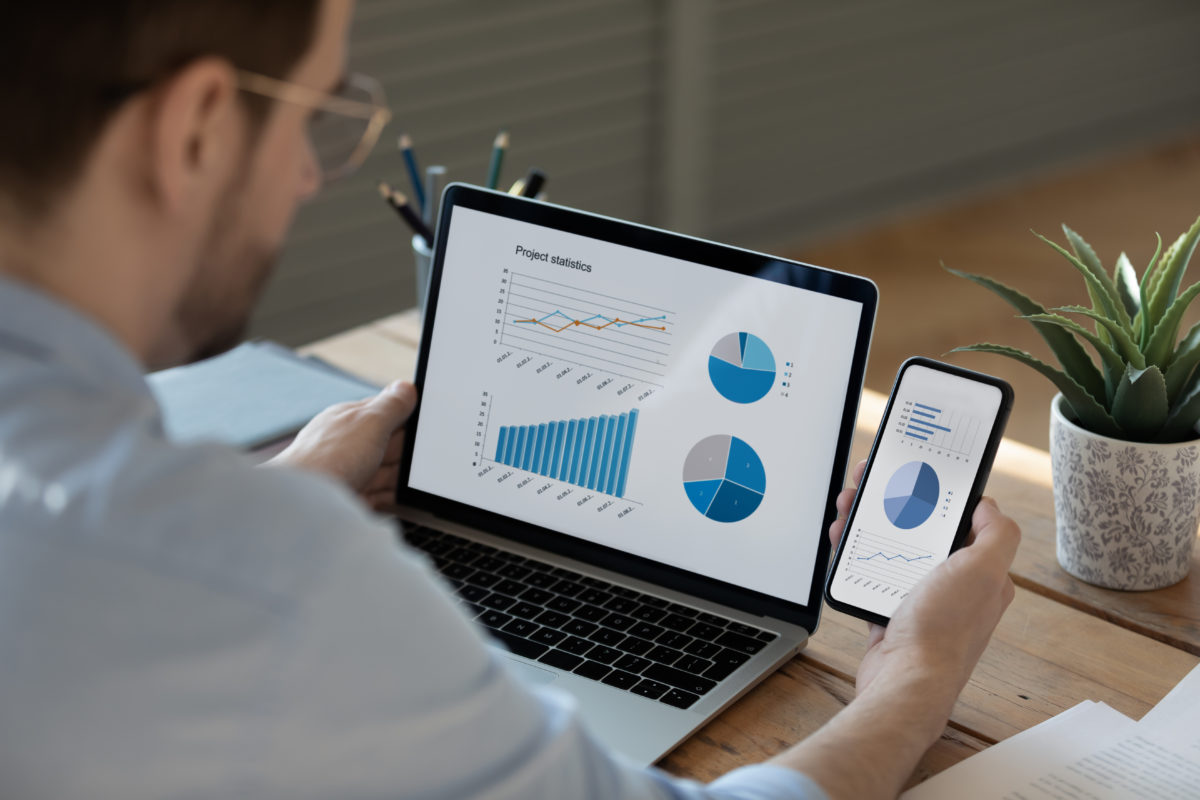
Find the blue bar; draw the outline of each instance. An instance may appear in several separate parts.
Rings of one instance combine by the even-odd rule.
[[[919,433],[929,435],[934,435],[934,432],[932,430],[928,430],[913,423],[909,423],[908,428]]]
[[[941,409],[935,408],[931,406],[919,403],[914,403],[914,406],[928,410],[937,413],[941,414]]]
[[[625,491],[632,446],[638,417],[638,411],[634,409],[629,412],[629,423],[626,432],[623,455],[615,493],[617,497],[623,497]]]
[[[601,415],[597,420],[595,435],[593,439],[591,451],[588,457],[588,462],[584,486],[589,489],[595,489],[600,463],[600,457],[603,446],[604,435],[607,429],[608,419],[607,415]]]
[[[517,445],[518,435],[518,428],[515,426],[507,426],[509,431],[508,444],[506,451],[505,463],[511,466],[515,463],[516,455],[519,450]]]
[[[604,476],[608,466],[613,430],[615,423],[615,417],[602,417],[604,421],[603,432],[600,447],[593,459],[596,468],[589,477],[589,488],[602,491]]]
[[[926,427],[932,428],[944,431],[948,433],[952,430],[947,427],[926,422],[920,421],[922,422],[917,423]]]
[[[623,445],[628,414],[621,414],[617,419],[617,425],[613,438],[611,459],[603,491],[610,495],[614,493],[618,474],[621,468],[621,457],[624,453]]]
[[[595,438],[598,419],[595,416],[588,419],[587,428],[583,450],[581,452],[579,466],[577,474],[573,477],[572,482],[582,487],[586,487],[591,455]]]
[[[920,411],[914,409],[912,412],[914,414],[931,419],[936,418],[936,415],[928,412]]]
[[[549,449],[549,432],[547,424],[543,423],[538,425],[537,442],[534,461],[532,469],[535,473],[544,474],[544,466]]]
[[[577,433],[577,420],[569,420],[567,427],[563,455],[558,476],[559,480],[565,481],[569,480],[570,466],[576,445]]]
[[[565,429],[567,424],[563,421],[558,421],[555,425],[555,443],[548,477],[556,478],[559,472],[559,466],[565,441],[566,433]]]
[[[906,436],[924,441],[928,441],[927,437],[921,436],[911,433],[905,433]]]
[[[516,427],[516,444],[512,459],[509,461],[509,465],[515,467],[520,467],[523,460],[526,443],[526,432],[524,427]]]
[[[533,462],[536,434],[536,427],[532,426],[525,426],[526,436],[525,449],[522,460],[521,469],[530,470]]]
[[[501,427],[495,453],[495,460],[502,463],[507,443],[507,439],[508,431],[507,427]]]

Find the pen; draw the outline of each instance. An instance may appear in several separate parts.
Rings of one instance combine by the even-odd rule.
[[[439,165],[434,165],[426,168],[425,174],[426,178],[426,195],[428,199],[423,217],[425,223],[432,228],[436,226],[441,194],[446,184],[446,167]]]
[[[400,215],[413,231],[425,241],[426,245],[432,247],[434,237],[432,232],[416,213],[408,202],[407,197],[398,191],[394,190],[385,182],[380,182],[378,187],[380,195]]]
[[[536,197],[543,188],[546,181],[546,174],[541,170],[536,168],[532,168],[525,177],[523,185],[518,194],[523,197],[527,197],[532,198]]]
[[[487,188],[492,189],[496,189],[498,183],[504,155],[509,143],[509,137],[507,131],[501,130],[494,140],[487,180]]]
[[[418,207],[424,212],[427,202],[425,191],[412,147],[412,140],[406,133],[399,136],[398,145],[404,159],[409,176],[416,198]]]

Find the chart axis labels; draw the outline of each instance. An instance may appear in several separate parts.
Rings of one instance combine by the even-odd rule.
[[[750,445],[735,436],[724,434],[708,436],[693,446],[685,461],[683,471],[683,486],[689,500],[701,514],[717,522],[729,523],[742,521],[755,512],[765,496],[766,478],[762,461]]]

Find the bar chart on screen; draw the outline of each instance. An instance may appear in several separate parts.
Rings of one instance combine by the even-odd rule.
[[[982,424],[979,418],[963,411],[947,408],[941,403],[904,400],[893,416],[896,421],[894,432],[909,444],[923,444],[931,448],[938,449],[965,456],[973,451]]]

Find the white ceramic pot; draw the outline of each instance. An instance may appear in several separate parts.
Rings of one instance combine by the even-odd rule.
[[[1188,574],[1200,519],[1200,439],[1174,444],[1147,444],[1114,439],[1089,432],[1070,421],[1063,412],[1061,393],[1051,403],[1050,441],[1057,526],[1057,555],[1060,565],[1071,575],[1098,586],[1127,590],[1147,590],[1165,587],[1183,580]]]

